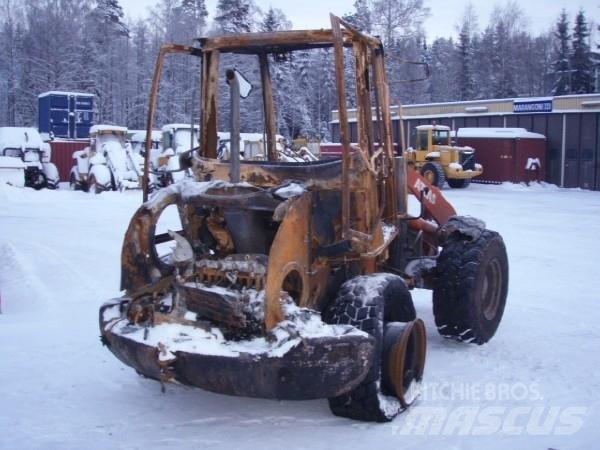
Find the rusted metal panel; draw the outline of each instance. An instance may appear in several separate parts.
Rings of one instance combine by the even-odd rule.
[[[189,46],[169,43],[171,44],[163,44],[160,49],[158,54],[151,88],[148,112],[147,116],[146,137],[145,147],[144,170],[142,179],[143,197],[144,202],[148,200],[149,176],[149,170],[150,166],[149,162],[152,144],[152,131],[154,128],[154,121],[158,98],[162,70],[166,56],[173,53],[178,54],[187,54],[199,56],[199,50]]]
[[[59,172],[60,177],[60,181],[67,182],[69,181],[70,171],[75,164],[72,156],[75,151],[82,150],[89,145],[89,140],[58,140],[49,142],[52,151],[51,162],[55,164]]]
[[[262,85],[264,113],[268,160],[275,161],[278,159],[276,145],[276,115],[272,89],[272,84],[269,66],[268,57],[266,53],[261,53],[259,56],[259,61]]]
[[[330,19],[332,27],[336,83],[338,98],[338,112],[340,120],[340,140],[342,144],[342,186],[349,186],[350,158],[350,140],[348,120],[346,89],[344,71],[343,36],[339,18],[330,13]],[[350,192],[348,188],[343,191],[342,198],[342,234],[343,238],[349,237],[350,225]]]
[[[270,53],[281,53],[296,50],[324,47],[331,47],[333,42],[331,31],[322,29],[323,30],[298,30],[258,33],[248,33],[225,36],[220,36],[213,38],[204,38],[200,39],[203,51],[209,51],[218,50],[222,52],[251,53],[256,53],[259,51],[266,51]],[[345,44],[350,45],[352,38],[351,33],[342,32],[342,38]]]

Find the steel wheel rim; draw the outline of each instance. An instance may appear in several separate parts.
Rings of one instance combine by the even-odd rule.
[[[431,183],[433,183],[435,180],[435,175],[433,171],[431,170],[426,170],[423,174],[424,177]]]
[[[483,279],[482,294],[482,308],[484,317],[489,321],[493,320],[497,313],[500,303],[502,280],[502,273],[500,263],[498,259],[494,258],[489,263],[486,268]]]
[[[417,319],[407,324],[400,337],[393,346],[388,357],[389,359],[389,368],[388,375],[394,389],[396,396],[404,408],[408,407],[418,398],[418,393],[415,392],[418,388],[417,384],[421,381],[423,376],[426,352],[426,335],[424,323],[421,319]]]

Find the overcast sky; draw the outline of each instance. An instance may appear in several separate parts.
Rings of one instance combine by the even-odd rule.
[[[341,15],[352,11],[354,0],[304,0],[300,1],[278,0],[254,0],[261,9],[266,10],[271,6],[282,9],[296,29],[329,27],[329,12]],[[530,19],[530,30],[536,34],[548,30],[556,20],[562,8],[566,9],[570,16],[571,21],[579,8],[583,8],[589,21],[600,23],[600,0],[527,0],[519,3],[521,8]],[[469,0],[424,0],[424,4],[430,8],[432,14],[425,24],[425,30],[430,40],[436,37],[447,37],[456,35],[455,28],[461,17]],[[157,0],[119,0],[126,14],[134,18],[147,16],[147,9],[155,4]],[[477,14],[480,27],[484,28],[488,21],[494,5],[506,3],[504,1],[482,0],[471,0]],[[207,6],[211,17],[213,17],[217,0],[207,0]]]

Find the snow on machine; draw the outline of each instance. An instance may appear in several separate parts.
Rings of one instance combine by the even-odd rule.
[[[50,162],[51,156],[51,149],[48,143],[43,142],[39,133],[35,128],[25,127],[0,127],[0,180],[14,185],[31,187],[35,189],[49,188],[54,189],[58,188],[59,174],[55,165]]]
[[[184,153],[198,146],[198,126],[193,126],[193,133],[191,124],[167,124],[162,127],[162,150],[151,154],[149,159],[151,170],[150,192],[178,181],[186,177],[189,171],[181,168],[179,158]]]
[[[256,161],[266,160],[266,152],[265,135],[260,133],[240,133],[240,142],[239,146],[241,159]],[[278,134],[276,137],[276,145],[279,161],[290,162],[300,162],[317,161],[318,159],[305,145],[297,148],[288,144],[283,136]],[[218,147],[218,158],[222,160],[230,160],[230,132],[219,132],[218,135],[219,142]]]
[[[133,151],[131,146],[127,141],[127,128],[111,125],[94,125],[90,130],[90,145],[84,149],[73,153],[73,157],[75,164],[71,170],[70,177],[70,184],[72,189],[100,193],[107,190],[119,190],[140,188],[143,171],[144,160],[141,155]]]
[[[507,256],[502,238],[477,219],[458,216],[439,190],[406,164],[404,157],[394,151],[388,86],[381,40],[358,32],[340,18],[331,15],[332,29],[230,35],[201,39],[199,48],[166,43],[159,54],[150,103],[148,128],[152,130],[162,63],[170,52],[202,57],[202,116],[200,145],[179,159],[195,175],[158,191],[135,212],[124,238],[121,261],[121,287],[125,295],[107,302],[98,311],[102,341],[115,356],[144,376],[166,383],[172,381],[230,395],[297,400],[328,398],[333,414],[365,421],[389,421],[416,401],[425,366],[426,338],[424,322],[417,318],[410,291],[416,287],[433,290],[433,308],[437,327],[442,335],[477,344],[486,343],[495,333],[503,314],[508,284]],[[343,152],[340,159],[290,163],[279,160],[276,138],[277,127],[269,65],[282,60],[281,55],[317,48],[330,48],[335,72]],[[264,122],[266,161],[241,160],[239,150],[240,104],[248,94],[242,74],[233,68],[219,66],[224,52],[250,55],[259,61],[261,77]],[[231,160],[218,159],[219,74],[225,75],[230,91]],[[352,85],[356,87],[358,145],[351,147],[346,92],[347,65],[358,67]],[[180,224],[166,229],[159,227],[168,211],[177,211]],[[410,215],[407,206],[409,193],[422,205],[419,216]],[[167,253],[159,250],[166,242],[173,246]],[[145,199],[149,180],[145,173]]]
[[[145,152],[146,138],[146,130],[128,130],[128,139],[132,147],[133,151],[143,156],[144,156]],[[152,130],[151,137],[151,158],[156,157],[162,152],[162,132],[159,130]]]

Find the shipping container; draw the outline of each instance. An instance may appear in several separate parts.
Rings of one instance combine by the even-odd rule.
[[[60,177],[60,181],[68,182],[71,169],[74,165],[73,157],[72,156],[75,151],[81,150],[90,144],[88,139],[81,139],[79,140],[54,140],[49,142],[51,149],[51,161],[55,164],[58,169]]]
[[[94,95],[86,93],[55,91],[50,91],[38,95],[38,127],[45,139],[55,138],[74,139],[89,138],[89,128],[94,124]]]
[[[462,128],[456,131],[456,144],[460,146],[469,146],[475,149],[475,157],[478,163],[483,166],[483,174],[471,181],[478,183],[525,182],[546,181],[546,158],[547,144],[545,135],[530,132],[523,128]]]

